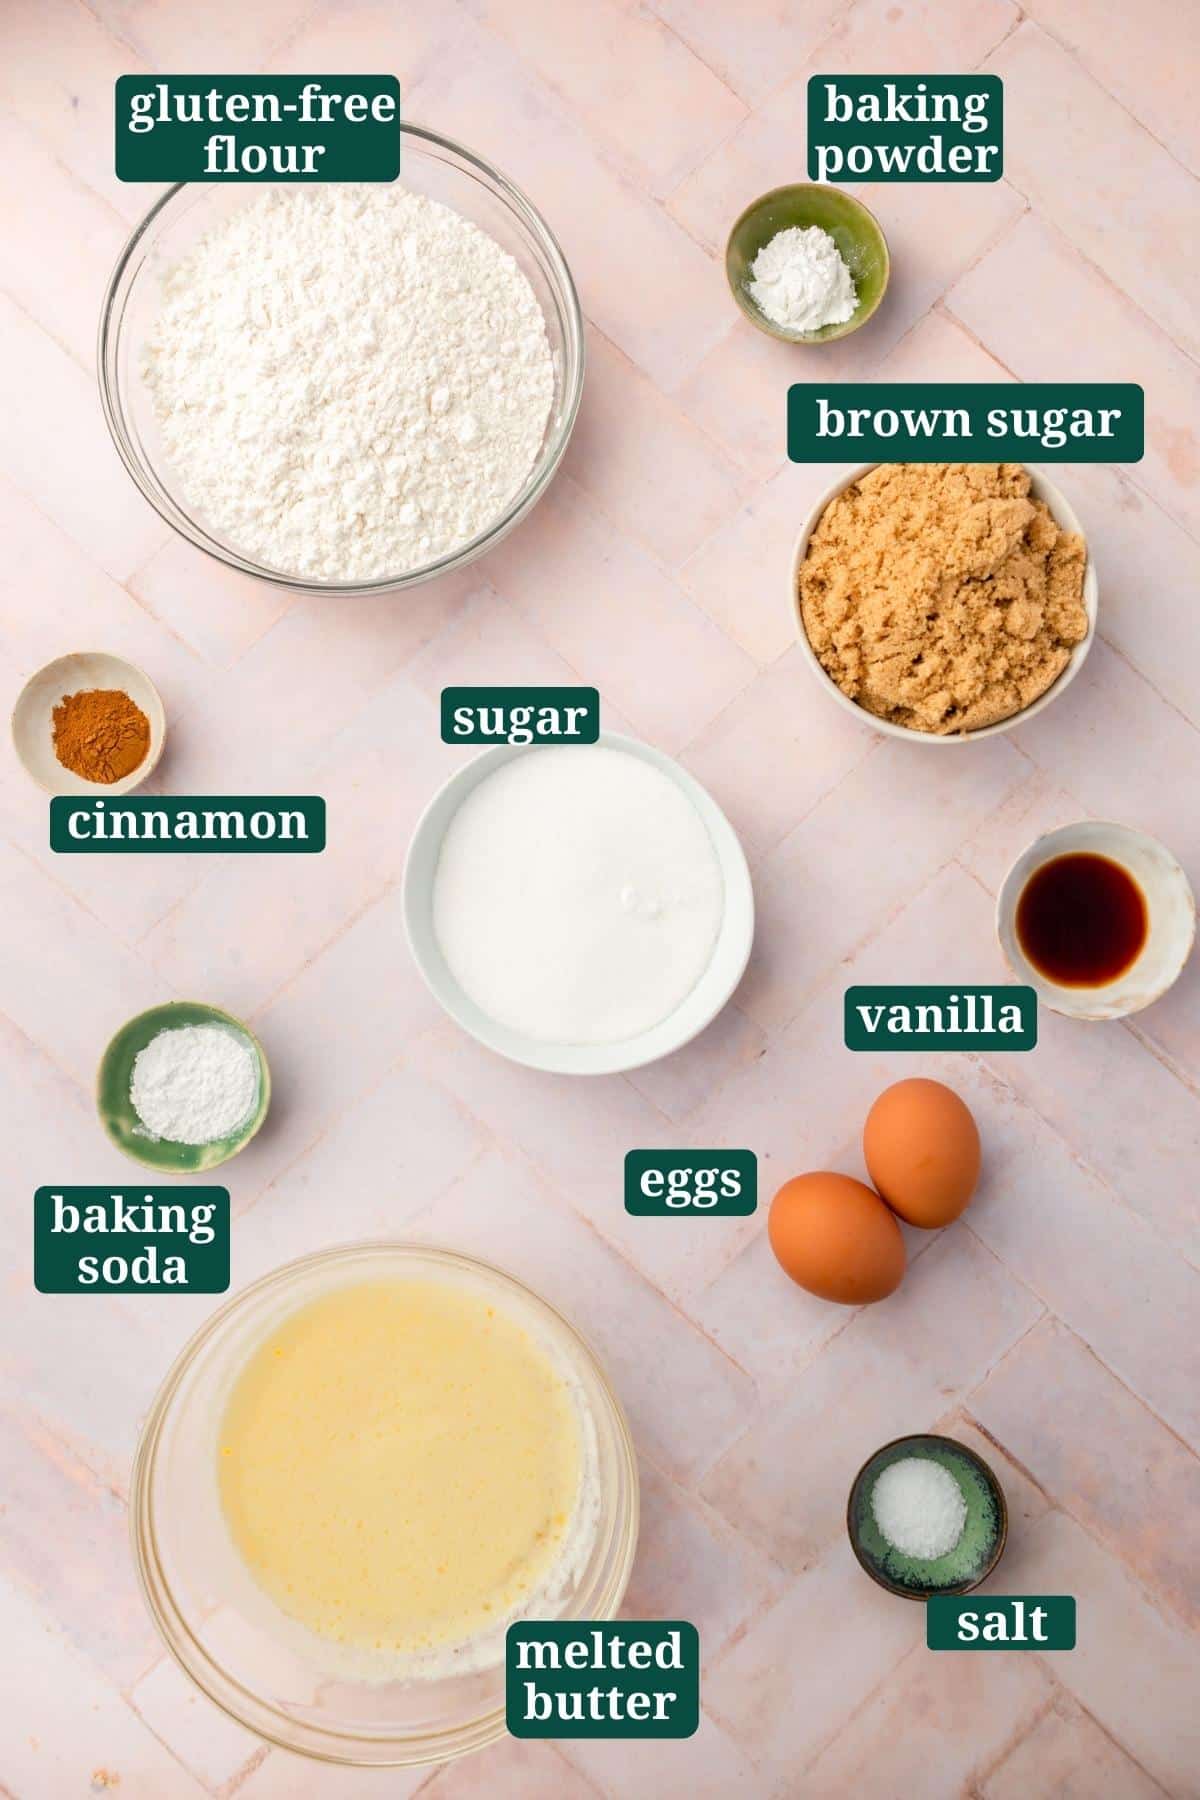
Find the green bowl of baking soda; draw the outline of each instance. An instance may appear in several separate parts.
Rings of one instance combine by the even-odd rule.
[[[876,1451],[860,1469],[851,1490],[846,1513],[850,1543],[860,1564],[877,1583],[894,1594],[918,1600],[969,1592],[990,1575],[1002,1555],[1007,1535],[1007,1506],[998,1479],[980,1456],[957,1441],[933,1433],[898,1438]],[[910,1546],[923,1540],[937,1545],[958,1528],[953,1544],[938,1554],[924,1555],[897,1546],[896,1537]],[[880,1515],[890,1525],[891,1538],[880,1528]],[[877,1486],[886,1474],[887,1480],[877,1496]]]
[[[162,1003],[130,1019],[113,1037],[102,1056],[97,1077],[97,1110],[108,1137],[125,1155],[150,1168],[171,1173],[193,1173],[217,1167],[245,1147],[263,1124],[270,1103],[270,1072],[261,1044],[240,1020],[214,1006],[192,1000]],[[151,1052],[147,1085],[154,1107],[143,1097],[149,1122],[134,1103],[135,1064],[143,1051]],[[166,1128],[175,1120],[183,1137],[173,1137]]]
[[[824,183],[799,183],[774,188],[751,203],[734,223],[727,242],[725,263],[728,285],[740,309],[759,330],[785,343],[818,344],[840,339],[861,328],[875,314],[886,292],[890,273],[890,256],[884,232],[870,210],[855,196]],[[751,268],[759,252],[783,230],[819,227],[831,236],[853,279],[858,304],[848,319],[806,331],[793,330],[769,319],[750,294]]]

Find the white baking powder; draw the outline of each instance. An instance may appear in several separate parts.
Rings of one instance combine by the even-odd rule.
[[[609,747],[539,748],[505,763],[471,790],[446,831],[433,886],[433,925],[444,959],[461,988],[489,1018],[539,1041],[578,1045],[611,1043],[638,1035],[668,1017],[691,991],[711,960],[723,914],[723,879],[712,841],[696,808],[672,779],[639,757]]]
[[[248,1121],[259,1100],[259,1068],[251,1046],[231,1031],[215,1025],[198,1025],[162,1030],[136,1056],[131,1073],[130,1100],[142,1124],[151,1136],[180,1144],[204,1144],[227,1137]]]
[[[164,278],[162,307],[149,335],[142,365],[180,497],[208,526],[243,554],[278,571],[319,580],[371,580],[399,574],[460,547],[496,520],[525,482],[541,447],[554,392],[553,363],[541,307],[518,264],[494,239],[448,207],[399,188],[331,184],[304,188],[267,188],[226,217]]]
[[[924,1457],[904,1457],[888,1465],[878,1477],[871,1492],[871,1508],[881,1533],[893,1547],[906,1555],[930,1561],[948,1553],[959,1542],[966,1520],[966,1502],[952,1474],[938,1462]]]
[[[832,236],[819,226],[804,228],[791,227],[777,233],[755,256],[747,289],[759,308],[772,323],[801,333],[848,321],[857,307],[857,294],[851,273]]]

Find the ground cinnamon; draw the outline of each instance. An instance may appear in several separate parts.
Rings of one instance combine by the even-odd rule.
[[[150,727],[146,716],[127,694],[118,690],[90,690],[68,695],[53,710],[53,742],[58,761],[85,780],[107,784],[120,780],[138,768],[149,751]]]

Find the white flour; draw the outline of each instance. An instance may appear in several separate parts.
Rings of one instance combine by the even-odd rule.
[[[396,575],[458,548],[495,521],[522,486],[540,450],[553,396],[553,363],[541,308],[517,262],[487,234],[445,206],[396,187],[267,188],[216,226],[164,279],[162,307],[149,335],[142,365],[182,501],[240,552],[280,572],[320,580],[370,580]]]
[[[232,1032],[214,1024],[164,1029],[136,1056],[132,1070],[129,1098],[149,1135],[179,1144],[203,1144],[227,1137],[247,1121],[258,1102],[259,1076],[257,1060],[250,1046]]]
[[[576,1045],[612,1043],[638,1035],[669,1016],[696,984],[711,960],[724,910],[723,878],[713,845],[698,812],[673,780],[638,757],[606,747],[537,749],[505,763],[471,790],[446,831],[434,880],[433,925],[444,959],[461,987],[489,1018],[540,1041]]]
[[[747,290],[765,316],[776,325],[795,331],[810,331],[849,320],[857,307],[857,295],[852,275],[832,236],[819,226],[804,228],[790,227],[778,233],[755,255]]]

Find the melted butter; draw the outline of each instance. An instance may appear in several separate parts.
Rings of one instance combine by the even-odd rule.
[[[532,1597],[548,1576],[566,1536],[582,1477],[579,1429],[569,1390],[548,1356],[517,1322],[468,1289],[431,1278],[352,1284],[316,1299],[289,1316],[253,1354],[233,1389],[221,1428],[218,1468],[222,1504],[234,1542],[258,1582],[285,1613],[326,1638],[358,1648],[413,1654],[467,1640],[493,1627]]]

